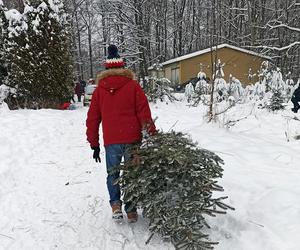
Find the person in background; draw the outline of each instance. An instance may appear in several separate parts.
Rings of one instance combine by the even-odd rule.
[[[88,80],[88,84],[90,85],[94,85],[95,83],[94,78],[93,80],[92,78]]]
[[[87,84],[86,81],[82,80],[81,79],[80,83],[82,94],[86,93],[85,92],[85,88]]]
[[[83,93],[81,85],[78,81],[75,85],[75,93],[77,96],[78,103],[79,102],[81,102],[81,97]]]
[[[292,96],[291,101],[293,103],[294,107],[292,109],[293,112],[296,113],[297,113],[300,108],[299,101],[300,103],[300,84],[295,90]]]
[[[100,73],[98,85],[93,94],[90,107],[87,116],[86,124],[87,128],[87,139],[90,144],[92,150],[94,151],[93,156],[96,162],[100,162],[99,131],[99,126],[102,121],[103,137],[106,157],[107,177],[107,187],[109,194],[112,211],[112,219],[123,219],[122,208],[122,203],[120,195],[120,187],[115,182],[120,173],[109,174],[112,168],[119,165],[123,156],[126,161],[131,160],[138,164],[139,160],[138,155],[129,155],[128,150],[131,145],[142,141],[142,130],[145,128],[150,135],[156,134],[156,129],[152,119],[148,101],[140,85],[134,78],[134,73],[130,70],[125,68],[125,63],[118,53],[118,48],[114,45],[108,46],[108,56],[105,65],[106,70]],[[126,203],[125,206],[128,222],[136,222],[138,217],[136,208],[132,207],[130,203]]]

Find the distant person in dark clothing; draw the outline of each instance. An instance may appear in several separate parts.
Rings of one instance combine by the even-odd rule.
[[[82,93],[85,93],[85,88],[87,84],[84,80],[81,80],[80,83]]]
[[[81,85],[78,81],[75,86],[75,93],[77,96],[78,102],[81,102],[81,97],[83,93]]]
[[[296,113],[297,113],[300,108],[299,101],[300,103],[300,84],[297,89],[294,92],[292,96],[291,101],[294,105],[294,107],[292,109],[293,112]]]

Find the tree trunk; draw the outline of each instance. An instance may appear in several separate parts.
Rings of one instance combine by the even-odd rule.
[[[90,78],[94,78],[93,65],[93,55],[92,51],[93,53],[92,46],[92,35],[90,27],[88,27],[88,38],[89,54],[90,70]]]

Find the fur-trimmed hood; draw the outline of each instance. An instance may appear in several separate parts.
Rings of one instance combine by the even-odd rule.
[[[98,77],[99,87],[103,88],[113,94],[114,92],[122,87],[126,84],[130,82],[134,79],[134,74],[131,70],[127,69],[119,68],[115,68],[113,69],[109,69],[104,71],[100,73]]]
[[[135,75],[134,74],[130,69],[119,68],[115,68],[113,69],[108,69],[103,71],[99,74],[97,78],[100,80],[101,80],[108,77],[113,76],[122,76],[131,79],[131,80],[134,79]]]

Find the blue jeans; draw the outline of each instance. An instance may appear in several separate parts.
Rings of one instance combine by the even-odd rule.
[[[106,156],[107,175],[107,186],[109,193],[110,199],[110,203],[111,205],[115,203],[121,203],[122,205],[120,188],[119,184],[114,184],[115,180],[120,177],[120,173],[119,171],[113,174],[109,174],[112,168],[117,166],[120,165],[121,161],[122,161],[122,157],[124,157],[124,161],[129,161],[130,157],[128,150],[130,144],[113,144],[105,146]],[[125,204],[125,211],[128,212],[132,212],[136,211],[136,208],[129,208],[131,207],[131,203],[130,202]]]

